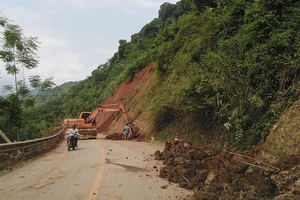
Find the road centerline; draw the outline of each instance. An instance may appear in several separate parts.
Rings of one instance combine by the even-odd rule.
[[[105,165],[105,152],[103,147],[101,150],[101,157],[100,164],[96,178],[93,186],[89,196],[88,200],[96,200],[98,195],[99,190],[101,185],[101,183],[103,176]]]

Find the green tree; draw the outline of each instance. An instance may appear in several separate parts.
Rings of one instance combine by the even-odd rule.
[[[38,48],[38,43],[37,37],[25,37],[20,26],[18,25],[8,23],[8,20],[1,17],[0,20],[0,24],[3,28],[1,40],[2,45],[0,51],[0,58],[5,64],[6,73],[14,76],[15,88],[13,86],[9,85],[4,86],[4,90],[10,92],[7,99],[1,99],[1,104],[4,105],[1,109],[8,113],[10,122],[8,127],[12,130],[17,133],[17,139],[19,142],[19,129],[21,128],[22,110],[27,107],[34,105],[34,101],[36,97],[40,92],[52,87],[55,85],[51,78],[48,78],[43,82],[38,75],[29,77],[29,81],[30,85],[33,89],[37,89],[38,93],[35,97],[31,97],[29,88],[26,84],[25,80],[24,71],[26,69],[33,69],[37,67],[39,62],[36,52]],[[23,72],[23,80],[18,80],[17,75]]]

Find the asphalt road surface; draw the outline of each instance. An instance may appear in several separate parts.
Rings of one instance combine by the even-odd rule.
[[[26,165],[0,177],[0,200],[72,200],[156,200],[160,199],[167,200],[171,199],[186,200],[193,199],[193,192],[179,187],[176,183],[171,183],[159,177],[159,171],[163,165],[161,161],[155,161],[153,155],[156,150],[164,150],[164,145],[160,143],[156,143],[128,141],[117,141],[107,140],[100,136],[97,140],[80,140],[78,144],[79,148],[69,152],[68,153],[65,141],[60,146],[45,155],[30,162]]]

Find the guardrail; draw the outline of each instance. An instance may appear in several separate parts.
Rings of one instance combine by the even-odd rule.
[[[30,147],[41,144],[55,140],[60,139],[58,138],[63,136],[63,134],[64,130],[61,130],[61,131],[54,135],[43,138],[31,140],[27,141],[17,142],[10,143],[0,144],[0,153],[16,150],[19,150],[25,148]]]

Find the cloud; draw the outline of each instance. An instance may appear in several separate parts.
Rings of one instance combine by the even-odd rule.
[[[42,80],[52,77],[54,78],[53,81],[58,85],[71,81],[78,81],[83,79],[90,75],[91,71],[96,67],[89,64],[88,62],[84,61],[84,54],[72,49],[71,42],[66,39],[59,37],[55,34],[41,31],[39,34],[40,47],[37,53],[40,61],[39,66],[35,69],[29,70],[25,70],[25,74],[26,80],[29,76],[36,75],[40,75]],[[3,67],[1,67],[0,72],[0,85],[1,89],[3,85],[10,84],[14,85],[13,76],[7,74]],[[19,74],[18,76],[18,80],[24,79]],[[0,66],[4,66],[4,63],[0,63]]]
[[[66,82],[73,81],[78,81],[83,79],[90,75],[93,68],[96,68],[83,63],[82,55],[73,51],[67,49],[63,49],[54,55],[41,55],[41,61],[40,66],[36,69],[28,71],[28,76],[30,75],[39,74],[44,81],[45,78],[54,77],[53,81],[58,85],[60,85]]]
[[[57,36],[57,34],[45,32],[41,30],[38,34],[39,36],[39,41],[41,42],[40,47],[37,53],[39,57],[40,62],[38,68],[31,70],[27,70],[26,75],[27,77],[33,75],[40,75],[43,80],[50,77],[54,77],[53,81],[58,85],[59,85],[65,82],[72,81],[76,81],[81,80],[88,75],[84,69],[84,65],[81,59],[81,55],[73,50],[72,49],[71,41],[68,41],[67,39]],[[77,72],[76,75],[71,75],[71,71],[76,71],[81,69],[81,73]]]
[[[165,2],[167,1],[161,0],[129,0],[129,3],[134,4],[139,6],[137,7],[150,8],[158,8]],[[167,2],[171,3],[175,3],[179,1],[180,0],[168,0]]]
[[[107,62],[118,49],[118,40],[122,38],[130,39],[131,35],[139,31],[145,24],[150,22],[157,14],[159,7],[166,1],[162,0],[35,0],[17,1],[5,0],[0,2],[0,8],[3,8],[2,15],[7,16],[22,27],[25,36],[36,36],[41,43],[37,53],[39,57],[40,63],[37,69],[25,71],[25,76],[36,75],[40,75],[43,80],[50,77],[54,77],[54,82],[59,85],[65,82],[82,80],[91,75],[91,72],[98,66]],[[12,84],[14,79],[12,75],[7,75],[3,64],[0,61],[0,90],[3,84]],[[173,0],[167,1],[171,3],[175,3],[178,1]],[[18,75],[18,79],[23,78]]]
[[[48,5],[59,6],[68,6],[80,8],[91,7],[101,7],[116,4],[118,4],[123,1],[117,0],[100,0],[102,1],[96,0],[45,0],[41,2]]]
[[[69,6],[81,8],[90,7],[95,7],[93,6],[99,7],[103,7],[111,5],[123,5],[127,7],[129,6],[133,6],[145,8],[158,8],[166,1],[162,0],[44,0],[43,3],[45,3],[49,5],[58,6]],[[174,3],[175,3],[179,1],[180,0],[170,0],[167,2]]]
[[[130,0],[129,2],[133,4],[135,4],[139,6],[137,7],[152,8],[156,8],[160,6],[163,2],[162,1],[158,1],[144,0]]]
[[[24,16],[26,16],[26,20],[28,18],[34,21],[42,21],[44,18],[40,13],[24,8],[16,6],[17,7],[9,7],[1,5],[0,6],[2,9],[1,15],[3,15],[8,18],[8,19],[13,21],[12,23],[22,24],[20,22],[24,21]],[[25,21],[27,22],[26,24],[30,23],[32,21]],[[10,17],[13,16],[13,19]]]
[[[14,7],[4,7],[4,13],[8,18],[12,17],[17,24],[21,24],[25,36],[38,36],[39,48],[37,53],[40,61],[39,66],[35,69],[29,70],[25,70],[25,77],[27,78],[33,75],[40,75],[43,80],[50,77],[54,77],[54,82],[58,85],[70,81],[78,81],[88,76],[92,70],[89,67],[87,63],[84,63],[83,54],[81,53],[77,53],[72,45],[71,39],[61,36],[61,31],[59,32],[51,27],[51,23],[49,23],[49,19],[44,19],[45,15],[40,14],[31,9],[21,8],[16,6]],[[0,92],[3,85],[10,84],[14,85],[13,76],[7,74],[4,68],[5,63],[0,63],[1,68],[0,71]],[[18,80],[24,79],[21,75],[17,75]]]
[[[97,64],[103,64],[109,60],[109,58],[111,58],[117,50],[118,48],[118,43],[112,43],[107,41],[103,41],[105,42],[101,42],[103,43],[99,45],[101,47],[97,47],[95,51],[97,55],[98,58],[105,58],[105,60],[99,60],[100,63]]]
[[[39,34],[39,42],[41,42],[40,47],[44,49],[49,48],[59,49],[64,48],[68,46],[70,42],[67,41],[67,40],[53,36],[47,35],[43,35]]]

